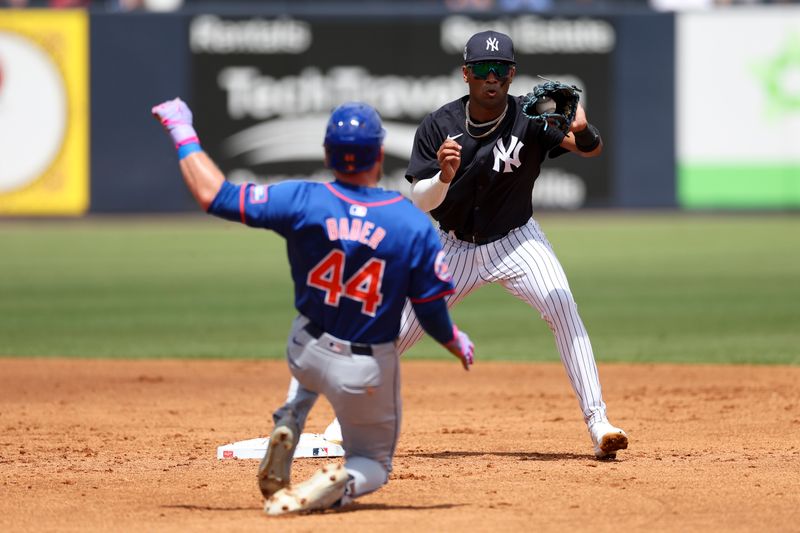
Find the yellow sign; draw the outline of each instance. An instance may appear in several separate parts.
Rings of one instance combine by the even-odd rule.
[[[82,215],[89,206],[89,109],[88,14],[81,10],[0,10],[0,215]]]

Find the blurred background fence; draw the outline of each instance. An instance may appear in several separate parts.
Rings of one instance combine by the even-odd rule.
[[[233,181],[265,181],[305,177],[326,179],[321,146],[325,117],[334,106],[346,100],[364,100],[378,107],[388,128],[385,187],[405,191],[404,172],[415,129],[426,113],[467,92],[460,75],[463,45],[472,32],[495,28],[514,37],[519,68],[511,92],[523,95],[539,82],[538,75],[578,84],[590,119],[602,131],[607,150],[598,160],[564,157],[547,162],[533,192],[536,209],[575,210],[585,208],[800,209],[800,70],[800,6],[783,3],[690,2],[501,0],[464,0],[389,2],[223,2],[156,0],[145,2],[5,2],[13,8],[0,10],[0,215],[15,216],[177,212],[197,209],[177,175],[176,155],[148,111],[158,102],[180,95],[192,105],[202,144]]]

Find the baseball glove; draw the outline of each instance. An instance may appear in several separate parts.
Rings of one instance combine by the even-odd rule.
[[[536,86],[523,99],[522,112],[530,119],[543,122],[546,128],[551,125],[561,130],[564,134],[568,133],[577,111],[581,90],[574,85],[569,85],[553,80],[546,80],[545,83]]]

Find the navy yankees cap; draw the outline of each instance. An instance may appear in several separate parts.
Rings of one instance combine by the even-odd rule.
[[[489,30],[474,34],[467,42],[464,51],[464,63],[467,64],[483,61],[501,61],[515,63],[513,42],[508,35],[498,32]]]

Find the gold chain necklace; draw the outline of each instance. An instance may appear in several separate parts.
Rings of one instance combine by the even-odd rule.
[[[482,138],[488,136],[496,130],[506,115],[508,108],[508,101],[506,105],[501,115],[494,119],[484,123],[475,123],[471,121],[469,110],[469,100],[466,101],[465,108],[465,130],[470,136],[476,139]],[[484,133],[479,135],[476,135],[469,131],[470,126],[477,128],[486,127],[492,125],[491,129]]]

